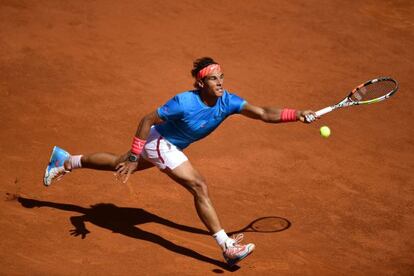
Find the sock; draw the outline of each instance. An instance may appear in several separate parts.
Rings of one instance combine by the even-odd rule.
[[[221,230],[216,233],[212,235],[215,239],[218,245],[224,250],[225,248],[225,244],[226,242],[229,238],[224,229]]]
[[[81,160],[82,155],[76,155],[74,156],[70,156],[69,161],[72,170],[75,169],[80,168],[82,167]]]

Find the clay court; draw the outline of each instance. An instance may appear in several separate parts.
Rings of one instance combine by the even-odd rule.
[[[259,275],[414,275],[414,143],[413,134],[414,82],[414,5],[412,1],[315,1],[296,0],[290,1],[161,1],[157,0],[133,1],[46,1],[0,0],[0,191],[4,198],[0,202],[0,275]],[[41,181],[53,146],[57,145],[75,154],[105,151],[119,154],[128,151],[139,120],[178,93],[192,88],[193,80],[190,75],[193,59],[209,55],[222,64],[225,75],[225,88],[255,105],[317,110],[337,102],[359,83],[380,76],[391,76],[399,81],[400,90],[389,100],[373,105],[347,108],[330,113],[311,125],[296,123],[271,125],[236,115],[226,120],[213,134],[184,150],[192,163],[207,179],[211,196],[226,232],[236,232],[259,217],[276,216],[291,224],[273,233],[245,232],[245,240],[256,244],[256,251],[231,270],[226,266],[216,244],[197,217],[191,194],[154,168],[133,175],[128,185],[117,182],[111,172],[77,170],[47,189]],[[329,125],[332,136],[325,140],[318,134],[321,125]]]

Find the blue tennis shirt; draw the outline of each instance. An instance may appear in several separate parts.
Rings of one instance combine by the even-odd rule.
[[[223,91],[223,96],[219,97],[215,105],[211,107],[202,102],[200,95],[198,90],[190,90],[176,95],[165,104],[157,109],[158,115],[165,122],[155,126],[156,130],[167,140],[179,148],[184,149],[192,143],[205,137],[213,131],[229,116],[236,113],[240,113],[246,101],[238,96],[227,91]]]

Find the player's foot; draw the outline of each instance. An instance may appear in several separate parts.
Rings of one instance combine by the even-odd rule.
[[[50,159],[50,161],[45,171],[44,178],[44,185],[46,186],[50,186],[53,182],[61,179],[62,176],[71,171],[65,169],[64,164],[64,163],[70,156],[70,154],[64,150],[56,146],[53,149]]]
[[[240,243],[243,238],[243,234],[238,234],[237,236],[233,237],[227,242],[225,244],[225,250],[223,253],[223,255],[226,261],[229,266],[233,266],[245,258],[252,253],[255,248],[255,244],[251,243],[245,245],[241,244]]]

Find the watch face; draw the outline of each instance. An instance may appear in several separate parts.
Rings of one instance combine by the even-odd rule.
[[[129,155],[128,159],[130,160],[128,161],[135,162],[138,160],[138,156],[134,155],[130,154],[132,155]]]

